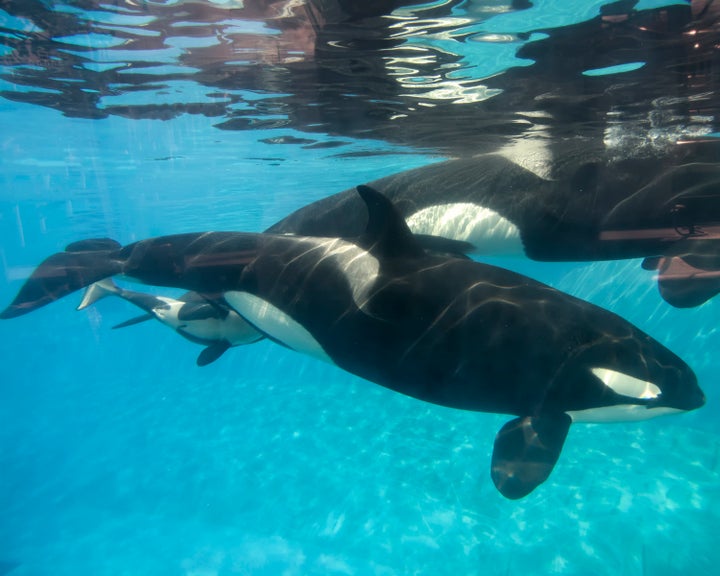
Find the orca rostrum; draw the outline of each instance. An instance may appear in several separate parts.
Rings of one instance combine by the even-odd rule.
[[[573,421],[637,420],[699,408],[706,400],[690,367],[668,349],[619,316],[514,272],[466,259],[427,254],[388,199],[371,188],[362,185],[357,188],[369,215],[365,232],[355,239],[223,232],[171,235],[144,240],[122,247],[107,239],[80,241],[41,263],[0,318],[18,317],[106,277],[122,275],[150,284],[221,295],[231,308],[265,336],[285,346],[332,363],[352,373],[413,398],[456,409],[507,414],[513,417],[496,435],[491,466],[491,478],[504,497],[523,498],[549,477]]]

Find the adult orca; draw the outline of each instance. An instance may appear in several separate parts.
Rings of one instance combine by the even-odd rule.
[[[533,161],[531,153],[522,161],[503,152],[445,161],[383,177],[368,184],[388,196],[425,248],[457,254],[482,255],[521,255],[537,261],[590,261],[638,258],[647,258],[644,268],[651,269],[657,258],[681,257],[689,262],[698,254],[720,254],[720,166],[715,159],[720,153],[720,140],[675,146],[672,155],[619,159],[600,148],[585,145],[562,153],[558,159]],[[301,208],[267,229],[267,233],[351,237],[363,232],[368,215],[354,190],[346,190]],[[719,282],[707,282],[677,266],[670,273],[661,268],[659,276],[662,297],[676,307],[697,306],[720,291]],[[711,269],[720,275],[720,264]]]
[[[146,311],[146,314],[130,319],[112,328],[122,328],[152,319],[156,320],[169,327],[188,340],[206,346],[196,360],[198,366],[205,366],[215,361],[230,347],[248,344],[263,339],[263,335],[258,332],[220,299],[207,297],[194,292],[188,292],[176,299],[165,296],[156,296],[126,289],[116,285],[109,277],[89,286],[78,308],[83,309],[108,296],[113,295],[123,299]]]
[[[703,406],[705,398],[690,367],[655,340],[615,314],[510,271],[470,260],[430,255],[423,250],[389,200],[367,186],[358,189],[369,215],[365,232],[355,240],[227,232],[172,235],[140,241],[118,249],[113,241],[104,239],[78,242],[41,263],[0,318],[20,316],[102,278],[122,274],[146,283],[222,295],[234,310],[269,338],[285,346],[332,363],[356,375],[412,397],[443,406],[467,410],[502,413],[514,416],[496,435],[490,473],[497,488],[507,498],[522,498],[546,480],[555,465],[572,421],[637,420]]]

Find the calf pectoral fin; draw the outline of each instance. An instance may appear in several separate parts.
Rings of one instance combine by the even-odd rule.
[[[126,327],[144,322],[152,319],[155,317],[149,313],[139,316],[135,317],[123,322],[116,325],[111,328],[113,329],[118,329]]]
[[[559,457],[571,423],[571,418],[564,413],[550,415],[530,416],[512,420],[505,424],[498,433],[495,440],[491,468],[491,474],[493,482],[502,495],[510,499],[518,499],[527,495],[548,478]]]
[[[230,346],[230,342],[224,341],[218,341],[207,347],[200,353],[196,361],[197,365],[201,367],[209,364],[217,360]]]
[[[182,306],[178,314],[178,319],[185,322],[199,320],[207,320],[221,317],[217,308],[212,305],[208,302],[202,301],[204,302],[197,302],[187,303]],[[224,316],[227,316],[227,310]]]

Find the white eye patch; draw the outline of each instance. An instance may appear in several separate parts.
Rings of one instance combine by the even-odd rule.
[[[639,399],[656,399],[661,393],[660,388],[650,382],[638,379],[629,375],[609,369],[603,368],[592,368],[591,371],[597,377],[609,388],[621,395]]]

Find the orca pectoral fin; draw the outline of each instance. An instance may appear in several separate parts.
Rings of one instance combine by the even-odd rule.
[[[178,319],[181,321],[205,320],[213,318],[218,318],[219,314],[217,309],[209,303],[205,301],[198,302],[185,303],[180,309],[178,313]]]
[[[660,258],[657,262],[652,262],[646,259],[642,266],[647,269],[654,264],[658,272],[658,288],[663,299],[673,306],[680,308],[688,308],[698,306],[720,293],[720,269],[715,268],[717,263],[711,266],[697,266],[690,259],[678,256]]]
[[[116,325],[111,328],[113,329],[117,329],[126,327],[144,322],[154,318],[153,314],[146,314],[135,317]]]
[[[201,367],[205,366],[217,360],[230,347],[230,343],[224,341],[219,341],[205,348],[199,355],[196,361],[197,365]]]
[[[201,295],[204,300],[207,304],[211,306],[215,309],[217,317],[222,320],[226,319],[230,312],[230,307],[224,299],[224,298],[220,293],[215,295]]]
[[[550,415],[530,416],[512,420],[504,425],[498,433],[495,440],[491,469],[492,481],[504,497],[511,499],[518,499],[527,495],[548,478],[559,457],[571,423],[571,418],[564,413]]]
[[[647,257],[641,262],[641,267],[645,270],[657,270],[660,266],[662,261],[662,257]]]

